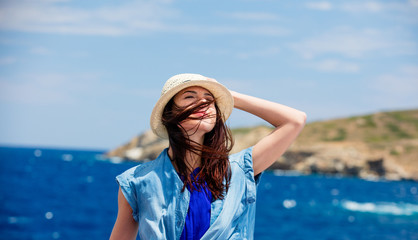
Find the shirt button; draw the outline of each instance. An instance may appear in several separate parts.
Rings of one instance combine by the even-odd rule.
[[[253,197],[249,197],[247,200],[248,203],[251,204],[255,202],[255,198]]]

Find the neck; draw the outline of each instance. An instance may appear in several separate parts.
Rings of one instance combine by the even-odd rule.
[[[188,151],[187,150],[186,155],[184,161],[188,169],[187,170],[188,173],[190,173],[195,169],[201,166],[201,156],[192,152]],[[171,147],[169,147],[168,152],[169,157],[172,159],[173,159],[173,152]],[[176,162],[172,161],[174,167],[177,172],[179,172]]]
[[[185,157],[184,161],[188,169],[188,173],[190,173],[196,168],[201,166],[201,156],[200,152],[197,154],[193,152],[189,151],[187,151],[185,155]],[[194,134],[193,135],[189,137],[192,142],[191,144],[195,145],[196,143],[200,145],[203,145],[204,139],[204,135],[198,136],[200,135]],[[171,146],[169,146],[168,153],[169,157],[173,160],[173,151]],[[173,166],[174,166],[177,172],[179,172],[178,168],[175,162],[173,162]]]

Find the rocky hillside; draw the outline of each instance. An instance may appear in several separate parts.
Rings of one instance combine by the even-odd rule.
[[[336,174],[369,178],[385,178],[394,180],[405,179],[418,180],[418,110],[383,112],[370,115],[308,123],[296,141],[290,148],[270,169],[274,169],[296,171],[307,174],[315,173],[326,174]],[[150,130],[132,139],[129,143],[109,152],[107,156],[142,161],[155,158],[169,143],[165,140],[158,139]],[[247,147],[254,145],[257,141],[271,132],[272,128],[264,126],[247,128],[232,129],[235,141],[233,152],[236,152]]]

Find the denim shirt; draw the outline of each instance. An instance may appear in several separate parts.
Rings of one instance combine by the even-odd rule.
[[[115,177],[126,199],[133,211],[133,219],[139,223],[139,239],[169,239],[175,240],[179,239],[183,230],[191,193],[186,189],[182,192],[183,183],[173,166],[169,157],[166,148],[155,160],[136,166]],[[252,164],[252,146],[238,153],[229,156],[231,171],[231,179],[229,188],[223,200],[219,199],[211,203],[211,212],[210,227],[201,239],[253,239],[255,222],[256,192],[260,174],[255,179]]]

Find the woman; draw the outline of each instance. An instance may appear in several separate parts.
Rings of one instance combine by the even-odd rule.
[[[151,128],[158,136],[169,139],[169,148],[164,150],[157,159],[132,168],[116,177],[119,184],[118,205],[118,215],[110,239],[135,239],[139,232],[140,239],[253,239],[255,214],[256,187],[261,173],[280,157],[296,138],[304,126],[306,119],[305,113],[280,104],[230,91],[213,79],[197,74],[179,74],[169,79],[164,86],[161,96],[154,108],[151,117]],[[232,144],[230,132],[225,123],[234,107],[255,115],[275,126],[275,130],[253,146],[238,153],[228,156]]]

